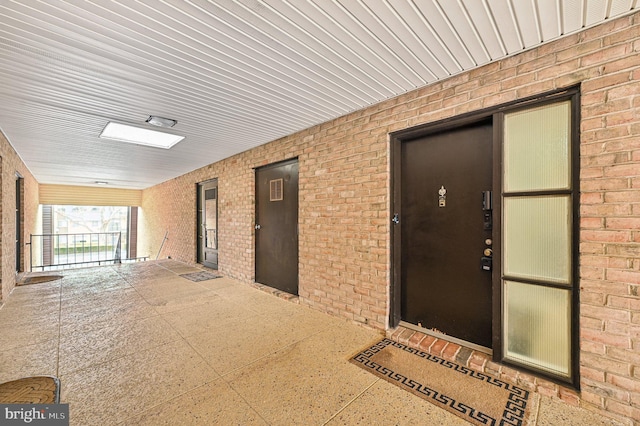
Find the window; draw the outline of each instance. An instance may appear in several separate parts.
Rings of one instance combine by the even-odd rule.
[[[276,179],[270,181],[270,201],[282,201],[283,199],[283,179]]]
[[[505,114],[503,124],[502,217],[503,354],[504,360],[530,368],[564,380],[572,380],[573,332],[572,328],[575,266],[573,262],[575,225],[574,220],[574,200],[577,195],[572,170],[573,153],[572,100],[564,100]]]

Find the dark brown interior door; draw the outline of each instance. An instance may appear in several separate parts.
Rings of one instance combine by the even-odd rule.
[[[291,294],[298,295],[298,163],[296,159],[282,163],[263,167],[256,170],[256,219],[255,230],[256,252],[256,282],[264,284]]]
[[[401,320],[489,348],[492,341],[492,281],[487,259],[483,269],[482,260],[486,249],[490,249],[492,231],[486,224],[488,211],[483,209],[483,192],[492,190],[492,126],[489,121],[402,142],[401,154]]]

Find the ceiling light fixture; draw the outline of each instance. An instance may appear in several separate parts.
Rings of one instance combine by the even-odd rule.
[[[176,125],[177,124],[177,120],[170,119],[161,117],[155,116],[150,115],[146,122],[150,124],[155,126],[162,127],[170,128]]]
[[[95,181],[94,183],[97,185],[108,185],[108,182],[104,181]]]
[[[184,136],[164,132],[151,129],[113,122],[108,122],[99,137],[101,138],[136,144],[168,149],[182,140]]]

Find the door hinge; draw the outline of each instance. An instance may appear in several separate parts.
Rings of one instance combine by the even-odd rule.
[[[392,219],[392,222],[395,224],[399,224],[400,220],[399,221],[399,216],[396,212],[396,215],[395,213]]]

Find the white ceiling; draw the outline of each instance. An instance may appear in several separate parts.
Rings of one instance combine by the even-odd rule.
[[[0,128],[40,183],[88,185],[107,180],[112,187],[142,189],[270,141],[489,62],[633,11],[639,0],[189,0],[44,0],[0,0]],[[187,138],[169,150],[120,143],[97,138],[109,120],[142,125],[150,114],[179,120],[174,130]]]

